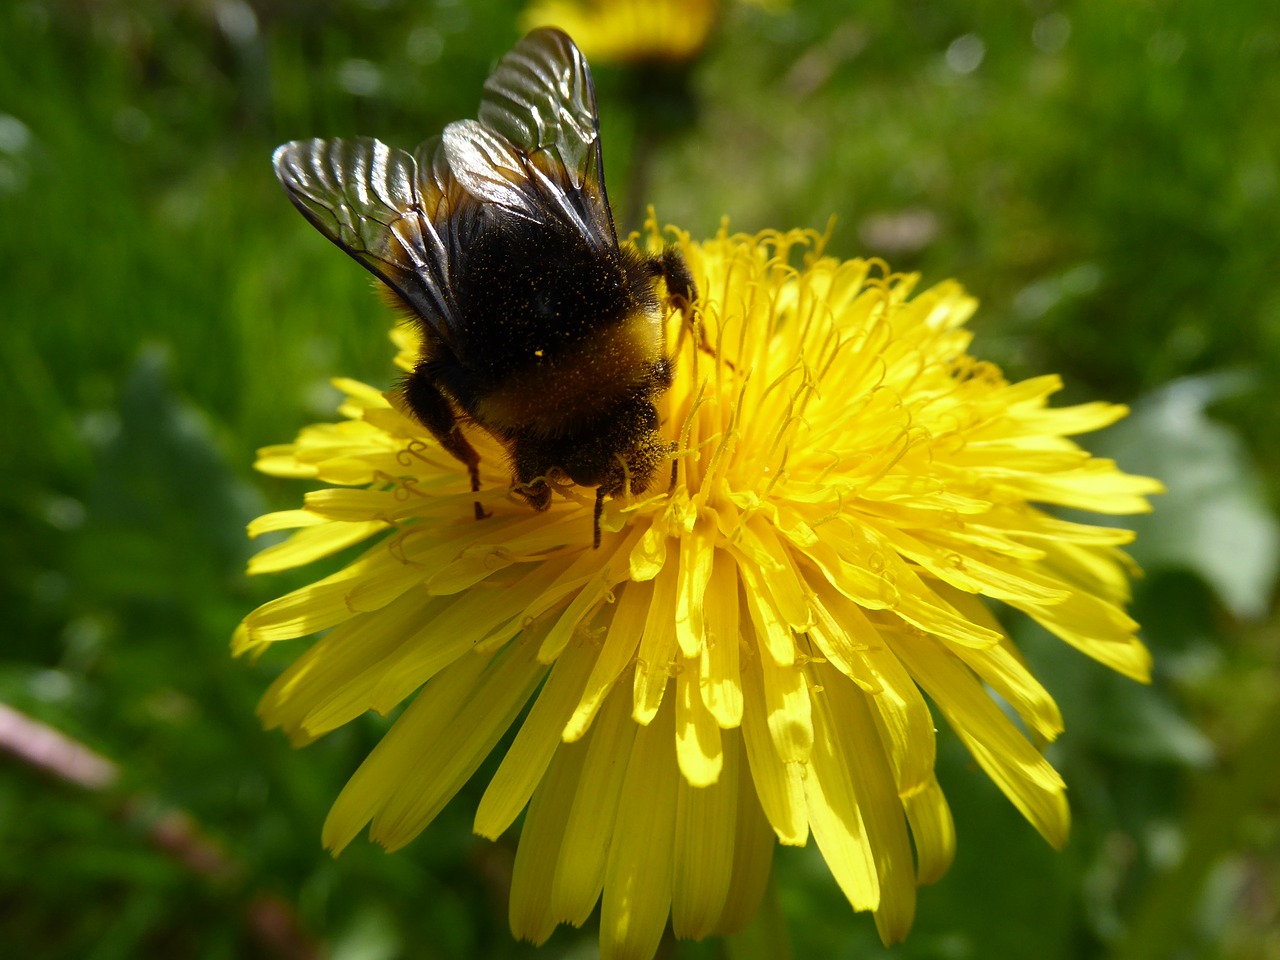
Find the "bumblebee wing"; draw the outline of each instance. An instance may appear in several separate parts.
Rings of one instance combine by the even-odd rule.
[[[616,233],[604,186],[595,90],[588,63],[569,37],[559,30],[544,28],[532,31],[501,59],[485,84],[478,120],[459,121],[446,127],[442,140],[451,170],[464,189],[481,201],[498,205],[514,215],[537,222],[558,221],[572,226],[597,250],[617,249]]]
[[[447,344],[454,345],[459,324],[456,302],[450,283],[455,253],[476,220],[476,205],[451,175],[439,138],[422,144],[414,156],[370,138],[294,141],[277,148],[272,159],[276,173],[293,204],[324,235],[399,293]]]

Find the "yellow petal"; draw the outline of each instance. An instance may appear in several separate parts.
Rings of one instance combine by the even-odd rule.
[[[355,489],[330,487],[308,492],[304,498],[307,510],[330,521],[359,522],[374,520],[391,520],[420,515],[422,505],[421,498],[414,498],[405,494],[404,490],[398,487],[388,489],[366,488]]]
[[[627,768],[626,758],[630,755],[638,726],[630,716],[630,698],[624,690],[616,690],[608,697],[583,741],[587,751],[565,828],[551,893],[550,909],[556,919],[579,926],[586,922],[601,894]]]
[[[825,658],[832,663],[844,674],[868,692],[880,692],[880,682],[868,668],[863,654],[868,644],[881,642],[862,610],[837,591],[819,575],[811,582],[810,587],[814,594],[813,606],[815,623],[809,630],[809,634]]]
[[[635,654],[652,604],[653,586],[648,582],[631,582],[622,586],[603,646],[587,681],[580,701],[561,734],[567,743],[581,738],[587,731],[606,697]]]
[[[709,582],[712,576],[714,552],[713,545],[714,519],[704,518],[698,520],[690,533],[680,539],[680,560],[677,604],[675,610],[676,636],[683,656],[691,659],[699,656],[706,641],[706,627],[704,607]]]
[[[823,652],[836,668],[873,694],[872,703],[877,711],[886,750],[900,794],[904,797],[933,775],[934,746],[933,717],[909,674],[887,646],[883,636],[861,608],[827,585],[818,584],[820,608],[833,622],[814,632],[815,639],[832,641],[832,631],[844,631],[845,638],[835,658],[827,653],[827,646],[822,646]]]
[[[1067,436],[1103,429],[1128,415],[1129,409],[1125,405],[1100,402],[1092,402],[1067,407],[1043,408],[1032,411],[1016,411],[1018,422],[1028,433],[1055,433]]]
[[[296,532],[283,542],[262,550],[251,559],[248,565],[248,572],[253,575],[279,571],[307,564],[331,555],[358,543],[387,528],[387,524],[381,521],[368,521],[353,523],[330,522],[322,526],[305,528]]]
[[[627,566],[625,561],[630,549],[639,538],[639,530],[629,530],[626,536],[610,538],[610,542],[602,542],[590,565],[595,568],[588,580],[580,585],[572,599],[545,638],[538,657],[545,663],[552,663],[570,641],[585,617],[601,604],[607,596],[611,595],[614,587],[625,580]]]
[[[1055,574],[1073,585],[1073,592],[1085,592],[1097,594],[1100,598],[1118,605],[1127,604],[1131,598],[1129,578],[1136,569],[1132,561],[1124,552],[1117,550],[1092,550],[1077,542],[1058,541],[1047,545],[1045,563]]]
[[[758,649],[762,650],[771,663],[782,665],[792,665],[795,661],[795,647],[792,633],[764,586],[764,579],[760,570],[745,558],[737,564],[748,611],[754,628]]]
[[[721,550],[717,554],[704,599],[707,634],[707,641],[699,663],[701,691],[707,708],[722,728],[736,727],[742,722],[743,698],[739,664],[740,647],[738,574],[731,553]]]
[[[790,552],[779,539],[772,525],[761,522],[751,522],[743,529],[744,540],[755,539],[759,550],[765,554],[770,562],[765,568],[768,574],[761,578],[781,621],[794,630],[805,630],[810,623],[809,594],[793,563]]]
[[[268,513],[254,519],[248,525],[247,530],[249,538],[256,538],[266,533],[316,526],[326,523],[325,518],[311,511],[303,509],[297,509]]]
[[[928,573],[965,593],[979,593],[1011,603],[1018,602],[1049,604],[1060,602],[1070,594],[1065,585],[1025,564],[1003,558],[985,551],[972,551],[963,545],[931,542],[935,540],[945,541],[945,537],[933,537],[927,532],[916,538],[900,530],[885,535],[903,555],[913,560]]]
[[[294,445],[290,444],[265,446],[258,450],[254,466],[258,471],[271,476],[290,479],[312,479],[318,475],[318,469],[314,464],[301,461],[297,458]]]
[[[1029,727],[1046,740],[1054,740],[1063,728],[1062,717],[1054,700],[1048,692],[1032,675],[1006,635],[999,646],[980,650],[955,645],[952,649],[979,677],[1010,704]],[[945,595],[950,603],[974,620],[994,629],[999,629],[999,624],[979,598],[948,590]]]
[[[763,685],[764,701],[769,732],[778,756],[785,762],[803,764],[807,762],[813,742],[809,690],[801,664],[777,665],[768,657],[759,657],[758,661]]]
[[[266,643],[295,638],[330,628],[350,618],[355,612],[347,605],[346,598],[352,584],[360,581],[362,571],[352,564],[342,570],[260,606],[245,618],[244,623],[251,640],[257,643]],[[375,551],[385,554],[385,548],[375,547]],[[373,563],[365,562],[364,569],[374,567]],[[370,553],[360,559],[368,561]]]
[[[1072,596],[1068,601],[1053,607],[1022,605],[1017,606],[1058,637],[1099,662],[1135,680],[1149,683],[1152,660],[1149,650],[1133,635],[1138,625],[1117,607],[1094,596],[1082,593]]]
[[[717,780],[709,786],[694,785],[682,777],[678,787],[672,899],[672,926],[676,937],[700,939],[717,931],[735,871],[734,845],[737,833],[736,817],[739,804],[739,771],[738,736],[726,736],[723,767]]]
[[[781,842],[790,845],[804,845],[809,833],[804,796],[804,763],[796,758],[780,756],[773,736],[758,656],[743,661],[744,714],[741,727],[751,774],[762,809]]]
[[[724,759],[722,748],[720,727],[706,706],[701,695],[697,666],[686,661],[676,673],[676,695],[675,741],[677,760],[684,780],[694,787],[705,788],[715,783],[721,774]]]
[[[671,746],[674,738],[674,707],[667,702],[649,724],[637,730],[629,757],[607,864],[600,916],[600,960],[651,960],[662,937],[671,905],[675,816],[679,774]]]
[[[1106,514],[1130,514],[1151,512],[1146,496],[1163,492],[1163,485],[1148,478],[1130,476],[1120,472],[1112,460],[1094,459],[1076,469],[1048,475],[1025,475],[1003,479],[1000,483],[1030,501],[1064,506]]]
[[[400,848],[421,832],[488,755],[545,674],[547,668],[536,661],[536,643],[513,644],[492,660],[478,656],[464,659],[428,684],[351,778],[333,806],[323,829],[324,844],[336,852],[346,845],[363,824],[372,818],[371,839],[390,849]],[[436,749],[424,753],[422,743],[436,744]]]
[[[648,524],[639,524],[643,529],[642,538],[630,555],[630,578],[634,581],[645,581],[653,579],[666,566],[667,552],[667,526],[663,514],[656,514]]]
[[[954,858],[956,839],[955,828],[951,812],[936,778],[931,778],[903,800],[917,856],[917,882],[922,885],[936,882],[947,872]]]
[[[574,576],[574,554],[550,558],[532,568],[518,580],[496,575],[477,585],[471,592],[487,599],[493,615],[484,617],[484,622],[490,625],[475,647],[476,653],[493,653],[535,625],[544,630],[548,613],[562,605],[566,596],[572,593],[572,584],[583,580]],[[535,592],[531,600],[524,588],[526,584]],[[508,599],[518,599],[520,604],[508,603]]]
[[[594,663],[594,651],[586,648],[570,648],[558,659],[478,805],[473,827],[474,833],[495,840],[512,824],[528,802],[561,743],[561,732],[581,693],[583,685]]]
[[[930,638],[903,633],[894,636],[894,648],[913,675],[934,701],[979,764],[1035,828],[1056,848],[1064,845],[1069,827],[1069,816],[1065,799],[1065,785],[1058,774],[1018,731],[968,670],[942,649]]]
[[[546,942],[558,922],[551,903],[551,895],[568,815],[587,751],[585,744],[575,744],[558,750],[547,774],[533,795],[521,834],[513,867],[508,913],[513,936],[539,944]]]
[[[986,646],[998,642],[1000,635],[971,623],[946,606],[891,549],[883,545],[872,546],[867,529],[854,538],[847,529],[837,535],[836,528],[843,525],[828,523],[819,528],[823,541],[807,549],[806,554],[818,567],[826,579],[842,594],[862,607],[872,610],[888,609],[907,622],[926,632],[944,634],[957,642],[978,646]]]
[[[669,564],[660,571],[654,580],[653,596],[646,617],[635,670],[633,689],[634,704],[633,715],[638,723],[649,724],[661,705],[677,647],[675,624],[672,612],[675,607],[678,586],[677,571],[674,564]]]
[[[319,640],[275,680],[260,702],[259,715],[267,728],[282,727],[293,739],[309,740],[371,709],[372,691],[380,676],[378,666],[401,649],[423,622],[429,622],[448,603],[419,591],[406,594],[381,611],[350,618]]]
[[[839,887],[855,910],[875,910],[880,906],[881,894],[874,856],[862,811],[862,797],[853,780],[852,761],[841,744],[836,720],[832,717],[828,692],[822,689],[813,696],[814,740],[809,773],[804,782],[806,805],[809,823],[819,849]]]
[[[374,387],[349,377],[333,377],[330,382],[337,389],[347,395],[347,401],[355,404],[361,409],[367,409],[386,408],[389,404],[383,392]]]
[[[737,750],[738,801],[733,855],[732,880],[716,931],[720,935],[733,934],[745,927],[757,913],[768,886],[776,837],[762,809],[753,780],[746,768],[746,746],[742,735],[735,731],[726,735],[726,744],[731,740],[736,741],[736,747],[726,746],[726,750]]]
[[[489,589],[480,588],[463,594],[445,598],[431,608],[432,613],[406,628],[405,642],[393,653],[372,663],[370,672],[379,678],[369,695],[369,706],[385,714],[426,681],[454,660],[471,651],[482,654],[495,652],[499,647],[484,648],[493,632],[511,618],[521,616],[524,604],[543,590],[560,568],[553,564],[546,564]]]
[[[407,759],[417,732],[442,726],[455,715],[463,702],[474,693],[480,678],[489,665],[488,658],[474,657],[460,661],[424,688],[347,782],[326,819],[322,835],[324,845],[336,855],[344,849],[356,835],[385,805],[389,794],[405,787],[397,764]],[[417,762],[403,769],[412,771],[418,768]]]
[[[874,633],[881,642],[868,645],[863,655],[869,669],[877,679],[881,689],[871,700],[883,747],[892,767],[899,794],[903,798],[909,797],[932,779],[936,755],[936,743],[933,715],[910,674],[879,633]]]
[[[876,924],[883,942],[887,945],[903,940],[911,927],[915,911],[915,869],[903,808],[898,796],[893,773],[885,753],[864,692],[829,664],[814,661],[812,668],[815,680],[822,685],[822,692],[813,698],[826,706],[824,721],[831,725],[827,732],[837,763],[842,759],[848,769],[850,782],[856,795],[879,885],[879,903],[875,913]],[[815,771],[820,770],[820,761],[815,761]]]

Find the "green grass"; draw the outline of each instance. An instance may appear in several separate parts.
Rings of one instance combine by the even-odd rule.
[[[321,6],[255,2],[249,6],[14,1],[0,6],[0,343],[6,426],[0,433],[0,700],[77,738],[121,765],[121,787],[104,795],[78,790],[8,758],[0,764],[0,940],[18,957],[278,956],[252,928],[270,896],[335,958],[533,956],[506,933],[503,882],[513,847],[470,837],[471,787],[410,850],[389,858],[359,842],[335,863],[317,843],[327,805],[383,728],[371,719],[298,753],[257,725],[253,703],[283,661],[231,662],[226,641],[240,615],[300,580],[248,581],[243,524],[259,511],[296,505],[303,488],[252,475],[253,451],[331,414],[335,374],[391,383],[386,316],[363,273],[296,216],[269,171],[271,148],[292,137],[370,133],[407,147],[474,109],[489,63],[515,40],[515,4],[334,0]],[[1037,3],[795,5],[778,16],[734,5],[704,59],[657,101],[617,68],[596,67],[611,193],[621,218],[653,201],[660,217],[706,235],[727,215],[738,230],[835,224],[829,248],[840,257],[876,253],[932,282],[954,275],[982,298],[975,350],[1017,376],[1063,372],[1067,398],[1133,401],[1140,416],[1096,443],[1128,468],[1199,484],[1167,498],[1135,552],[1148,569],[1135,603],[1158,661],[1156,686],[1141,692],[1026,629],[1020,641],[1063,708],[1069,731],[1052,755],[1071,785],[1076,824],[1068,850],[1052,853],[948,742],[939,769],[956,811],[961,847],[953,874],[922,894],[917,930],[896,957],[1277,957],[1279,787],[1266,746],[1276,738],[1274,540],[1280,437],[1272,386],[1280,375],[1280,69],[1280,28],[1269,3]],[[853,917],[811,849],[778,856],[781,905],[797,956],[881,956],[869,918]],[[158,812],[184,810],[235,869],[224,877],[190,870],[154,840]],[[1162,390],[1181,378],[1226,375],[1209,393],[1216,421]],[[569,956],[593,937],[562,930],[539,956]],[[657,123],[660,134],[648,168],[631,161]],[[676,948],[685,957],[721,956],[716,944]],[[1226,529],[1233,539],[1213,550],[1201,538]]]

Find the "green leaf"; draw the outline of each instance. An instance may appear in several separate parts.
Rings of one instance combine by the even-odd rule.
[[[1203,577],[1234,616],[1255,620],[1267,611],[1280,560],[1280,527],[1266,503],[1263,478],[1236,432],[1206,415],[1209,404],[1250,387],[1249,378],[1238,374],[1221,373],[1177,380],[1136,404],[1133,414],[1090,445],[1095,452],[1116,458],[1127,471],[1155,476],[1165,483],[1168,493],[1156,500],[1154,515],[1124,519],[1139,535],[1132,554],[1147,568],[1184,567]]]

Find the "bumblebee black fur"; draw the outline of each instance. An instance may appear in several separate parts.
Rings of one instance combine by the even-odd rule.
[[[291,200],[321,232],[383,281],[422,329],[423,353],[402,389],[407,406],[442,445],[469,469],[473,490],[479,490],[479,457],[462,428],[472,422],[499,439],[509,454],[515,488],[535,509],[546,509],[551,499],[548,477],[596,488],[594,542],[598,547],[604,498],[624,491],[644,492],[670,453],[655,404],[672,382],[673,368],[665,346],[665,304],[658,299],[658,281],[665,281],[667,300],[687,313],[697,295],[693,278],[675,247],[653,257],[619,245],[604,185],[594,87],[586,61],[565,33],[546,28],[533,31],[500,60],[485,85],[478,120],[457,121],[409,155],[372,139],[295,141],[277,148],[274,167]]]

